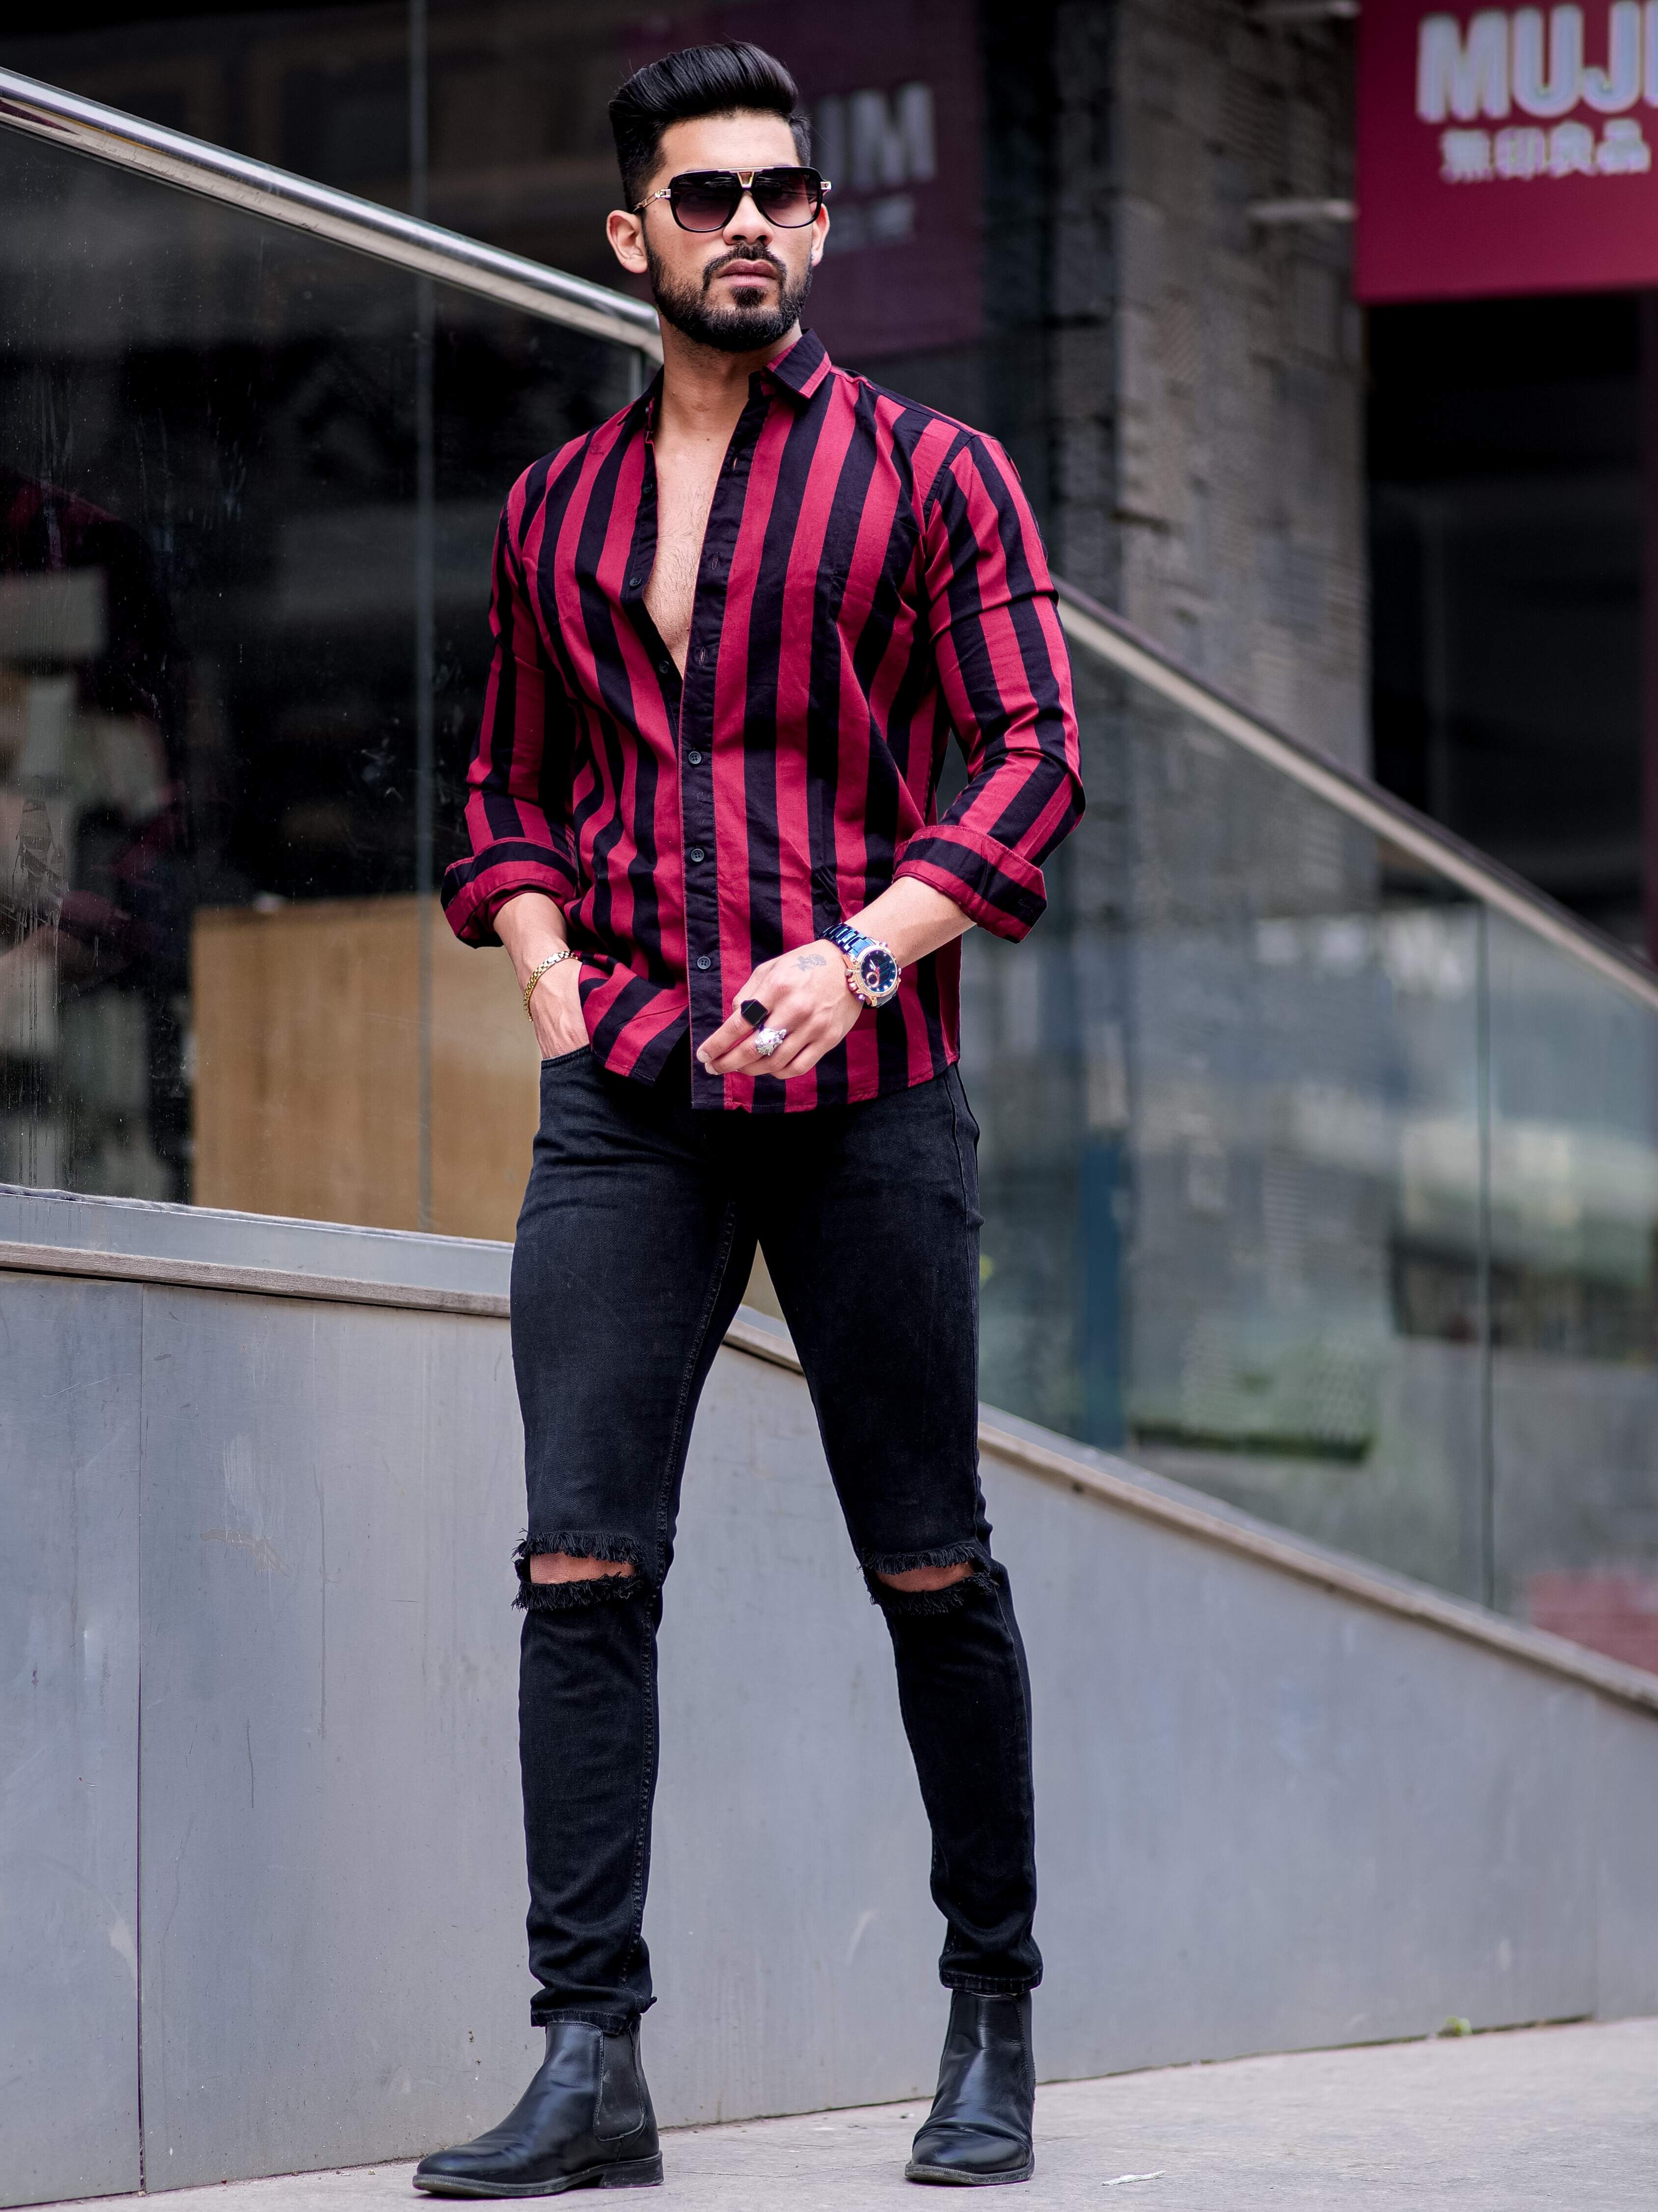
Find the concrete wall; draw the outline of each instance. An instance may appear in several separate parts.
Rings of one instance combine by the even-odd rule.
[[[9,2203],[36,2197],[107,2193],[138,2187],[137,1569],[141,1290],[0,1273],[0,2197]]]
[[[531,2065],[513,1730],[516,1632],[508,1557],[522,1517],[500,1247],[0,1193],[0,2203],[112,2192],[173,2185],[411,2154],[498,2118]],[[1480,2024],[1658,2008],[1658,1685],[1272,1534],[1152,1478],[996,1417],[984,1479],[1022,1606],[1036,1691],[1045,1986],[1038,2057],[1046,2076],[1426,2032],[1455,2010]],[[664,1642],[665,1756],[649,1932],[662,1996],[646,2045],[664,2119],[710,2119],[915,2094],[931,2080],[943,2018],[924,1826],[898,1723],[887,1644],[840,1528],[802,1382],[754,1330],[718,1359],[695,1434]]]
[[[1345,22],[1268,23],[1226,0],[985,0],[993,191],[987,210],[991,325],[1002,378],[992,410],[1042,508],[1054,567],[1277,724],[1361,769],[1369,765],[1363,324],[1351,297],[1349,230],[1336,223],[1263,224],[1250,212],[1264,203],[1348,198],[1351,191],[1353,26]]]

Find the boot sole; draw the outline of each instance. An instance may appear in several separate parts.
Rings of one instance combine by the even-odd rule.
[[[924,2165],[912,2161],[905,2167],[905,2179],[913,2182],[938,2185],[977,2186],[1015,2185],[1029,2181],[1034,2175],[1035,2161],[1033,2154],[1020,2169],[987,2174],[975,2174],[948,2166]]]
[[[664,2179],[663,2160],[659,2154],[652,2157],[595,2166],[580,2172],[547,2183],[530,2185],[495,2184],[438,2176],[414,2179],[413,2186],[424,2193],[474,2198],[519,2198],[549,2196],[585,2187],[623,2188],[660,2185]]]

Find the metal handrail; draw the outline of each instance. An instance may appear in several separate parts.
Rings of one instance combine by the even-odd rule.
[[[10,71],[0,70],[0,124],[297,230],[661,360],[656,311],[644,303],[370,201],[341,191]]]
[[[1056,578],[1060,621],[1069,638],[1316,795],[1485,904],[1585,964],[1654,1011],[1658,1011],[1658,974],[1619,944],[1568,912],[1520,877],[1323,751],[1277,729],[1217,688],[1192,675],[1165,650],[1090,597]]]
[[[7,70],[0,70],[0,124],[394,264],[660,359],[660,342],[654,310],[623,295]],[[1058,580],[1062,626],[1072,640],[1521,926],[1658,1012],[1658,974],[1505,868],[1327,755],[1284,733],[1185,669],[1159,646],[1085,594]]]

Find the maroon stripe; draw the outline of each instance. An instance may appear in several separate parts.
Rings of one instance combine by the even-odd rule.
[[[1042,910],[1042,861],[1081,811],[1077,731],[1066,651],[1035,521],[1000,449],[957,423],[835,369],[809,335],[762,379],[732,440],[710,508],[683,685],[642,605],[657,523],[648,401],[634,405],[525,472],[509,495],[496,547],[492,614],[496,641],[465,815],[471,851],[445,878],[445,909],[463,937],[488,943],[500,904],[526,887],[559,898],[584,952],[582,1006],[598,1056],[613,1072],[653,1079],[688,1022],[698,1042],[717,1026],[756,963],[866,904],[897,872],[930,883],[999,934],[1021,936]],[[698,1104],[783,1111],[876,1096],[939,1074],[958,1054],[958,945],[908,969],[893,1005],[860,1020],[813,1077],[692,1081]],[[968,786],[940,820],[936,787],[952,729],[968,761]]]

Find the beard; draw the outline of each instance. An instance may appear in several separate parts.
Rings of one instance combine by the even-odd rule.
[[[732,251],[708,264],[697,283],[677,285],[647,244],[647,266],[654,301],[660,314],[686,337],[717,350],[734,354],[755,351],[776,343],[793,328],[811,289],[812,270],[809,264],[793,285],[782,262],[765,250]],[[759,286],[736,289],[728,307],[712,306],[708,295],[713,282],[734,264],[764,264],[778,281],[774,305],[767,305],[767,293]]]

